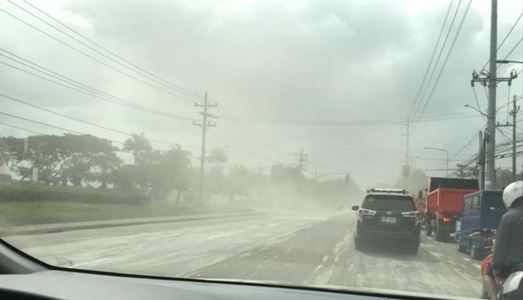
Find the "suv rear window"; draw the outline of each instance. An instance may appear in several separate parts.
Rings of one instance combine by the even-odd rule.
[[[404,212],[417,210],[411,197],[402,196],[384,195],[367,195],[362,205],[362,208],[372,210],[392,210]]]

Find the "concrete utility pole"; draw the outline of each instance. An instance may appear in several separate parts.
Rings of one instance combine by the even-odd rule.
[[[307,162],[307,155],[303,153],[303,147],[300,152],[301,153],[294,153],[297,155],[299,170],[299,171],[301,175],[303,168],[304,170],[304,163]]]
[[[208,122],[207,118],[214,118],[216,117],[208,113],[208,109],[212,107],[216,107],[218,104],[208,104],[207,92],[206,91],[205,96],[204,104],[202,105],[195,103],[195,107],[203,107],[203,112],[201,112],[203,119],[201,125],[195,122],[193,125],[202,127],[202,144],[200,160],[200,180],[199,195],[199,199],[200,203],[204,203],[204,178],[205,156],[206,134],[207,127],[212,127],[217,125],[213,122]]]
[[[479,157],[478,161],[479,171],[478,177],[479,177],[480,190],[484,190],[485,188],[485,144],[486,140],[484,137],[484,135],[480,129],[479,134]]]
[[[495,156],[495,147],[496,141],[495,137],[496,125],[496,86],[498,82],[507,81],[510,87],[512,79],[517,78],[517,73],[513,70],[510,77],[504,78],[496,77],[497,62],[497,0],[492,0],[491,5],[491,32],[490,49],[489,72],[482,70],[479,72],[486,77],[482,78],[481,79],[475,70],[472,75],[471,85],[474,86],[474,82],[479,82],[486,87],[488,82],[489,94],[487,117],[487,121],[486,138],[487,142],[486,147],[486,172],[485,189],[494,189],[496,185]],[[499,63],[504,63],[504,61],[499,61]]]
[[[406,163],[407,165],[410,164],[410,127],[410,118],[407,118],[406,131]]]
[[[515,94],[513,97],[513,108],[510,112],[510,114],[513,118],[512,127],[513,125],[513,133],[512,140],[513,144],[512,151],[512,181],[516,181],[517,177],[516,162],[517,158],[516,153],[516,120],[517,122],[516,117],[521,107],[516,105],[517,97]]]
[[[487,115],[487,134],[488,136],[486,154],[486,189],[494,189],[496,185],[495,162],[495,142],[496,120],[496,71],[497,49],[497,0],[492,0],[491,7],[491,30],[490,51],[489,76],[489,97]]]

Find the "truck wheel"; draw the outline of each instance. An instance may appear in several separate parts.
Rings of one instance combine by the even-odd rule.
[[[443,241],[444,231],[441,224],[439,220],[438,219],[436,223],[435,236],[435,240],[438,241]]]
[[[459,245],[459,241],[456,241],[457,245],[457,250],[458,252],[462,252],[462,253],[466,252],[466,249],[467,247],[460,244]]]
[[[470,253],[471,258],[478,260],[482,260],[484,257],[483,251],[482,249],[478,247],[473,244],[472,244],[471,248]]]
[[[425,223],[426,230],[426,234],[427,236],[431,236],[432,234],[432,229],[431,222],[430,218],[427,217]]]

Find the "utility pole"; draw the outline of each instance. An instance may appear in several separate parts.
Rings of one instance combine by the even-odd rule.
[[[495,137],[496,125],[496,86],[498,82],[507,81],[510,87],[512,79],[517,78],[517,74],[514,69],[509,76],[511,77],[501,78],[496,76],[497,52],[497,0],[491,0],[491,16],[490,49],[489,72],[481,69],[480,74],[487,77],[480,78],[476,71],[473,71],[471,83],[472,87],[474,86],[474,82],[479,82],[486,87],[488,82],[489,94],[487,116],[487,122],[486,137],[487,141],[486,148],[486,172],[485,189],[494,189],[496,185],[495,156],[495,149],[496,141]]]
[[[409,164],[409,158],[410,152],[409,154],[410,148],[410,120],[408,116],[407,121],[407,123],[406,128],[407,126],[406,139],[407,139],[406,144],[406,163]]]
[[[487,133],[488,137],[486,153],[486,182],[485,184],[487,189],[491,189],[495,188],[496,181],[495,166],[495,141],[496,119],[496,71],[497,49],[497,0],[492,0],[491,7],[491,32],[490,49],[489,82],[488,86],[489,90],[489,97],[487,115]]]
[[[513,118],[512,127],[513,125],[513,130],[512,143],[513,141],[512,150],[512,182],[516,181],[517,177],[516,162],[517,159],[516,154],[516,120],[517,122],[516,117],[521,107],[516,105],[517,97],[515,94],[513,97],[513,108],[511,112],[510,110],[510,114]]]
[[[303,153],[303,147],[300,152],[301,153],[294,153],[297,155],[299,171],[301,175],[303,168],[304,170],[304,163],[307,162],[307,155]]]
[[[484,138],[484,134],[480,129],[479,134],[479,157],[478,161],[479,171],[479,175],[478,173],[479,178],[480,190],[484,190],[485,188],[485,154],[486,138]]]
[[[411,185],[411,181],[410,170],[411,166],[410,165],[410,116],[407,117],[406,130],[406,134],[404,134],[406,137],[406,149],[405,164],[403,167],[403,176],[407,178],[408,182],[407,183],[407,188],[410,189]]]
[[[216,126],[216,122],[209,122],[207,118],[214,118],[216,117],[208,113],[208,109],[212,107],[216,107],[218,104],[212,104],[208,103],[207,91],[205,97],[204,104],[202,105],[195,103],[195,107],[203,107],[203,112],[201,112],[203,119],[201,124],[194,122],[193,125],[202,127],[202,143],[200,161],[200,180],[199,195],[199,199],[200,203],[204,203],[204,176],[205,158],[206,132],[208,127],[212,127]]]

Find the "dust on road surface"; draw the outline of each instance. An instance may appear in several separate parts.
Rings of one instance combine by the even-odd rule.
[[[464,254],[456,252],[455,245],[436,242],[422,233],[422,241],[418,255],[406,255],[401,247],[380,243],[362,252],[354,250],[353,235],[355,216],[352,212],[346,212],[334,214],[289,215],[283,214],[247,217],[224,220],[206,220],[85,230],[28,236],[15,236],[4,239],[36,258],[53,265],[61,264],[65,267],[160,276],[255,280],[353,288],[389,289],[452,296],[478,298],[481,291],[481,279],[479,273],[479,262],[471,260]]]

